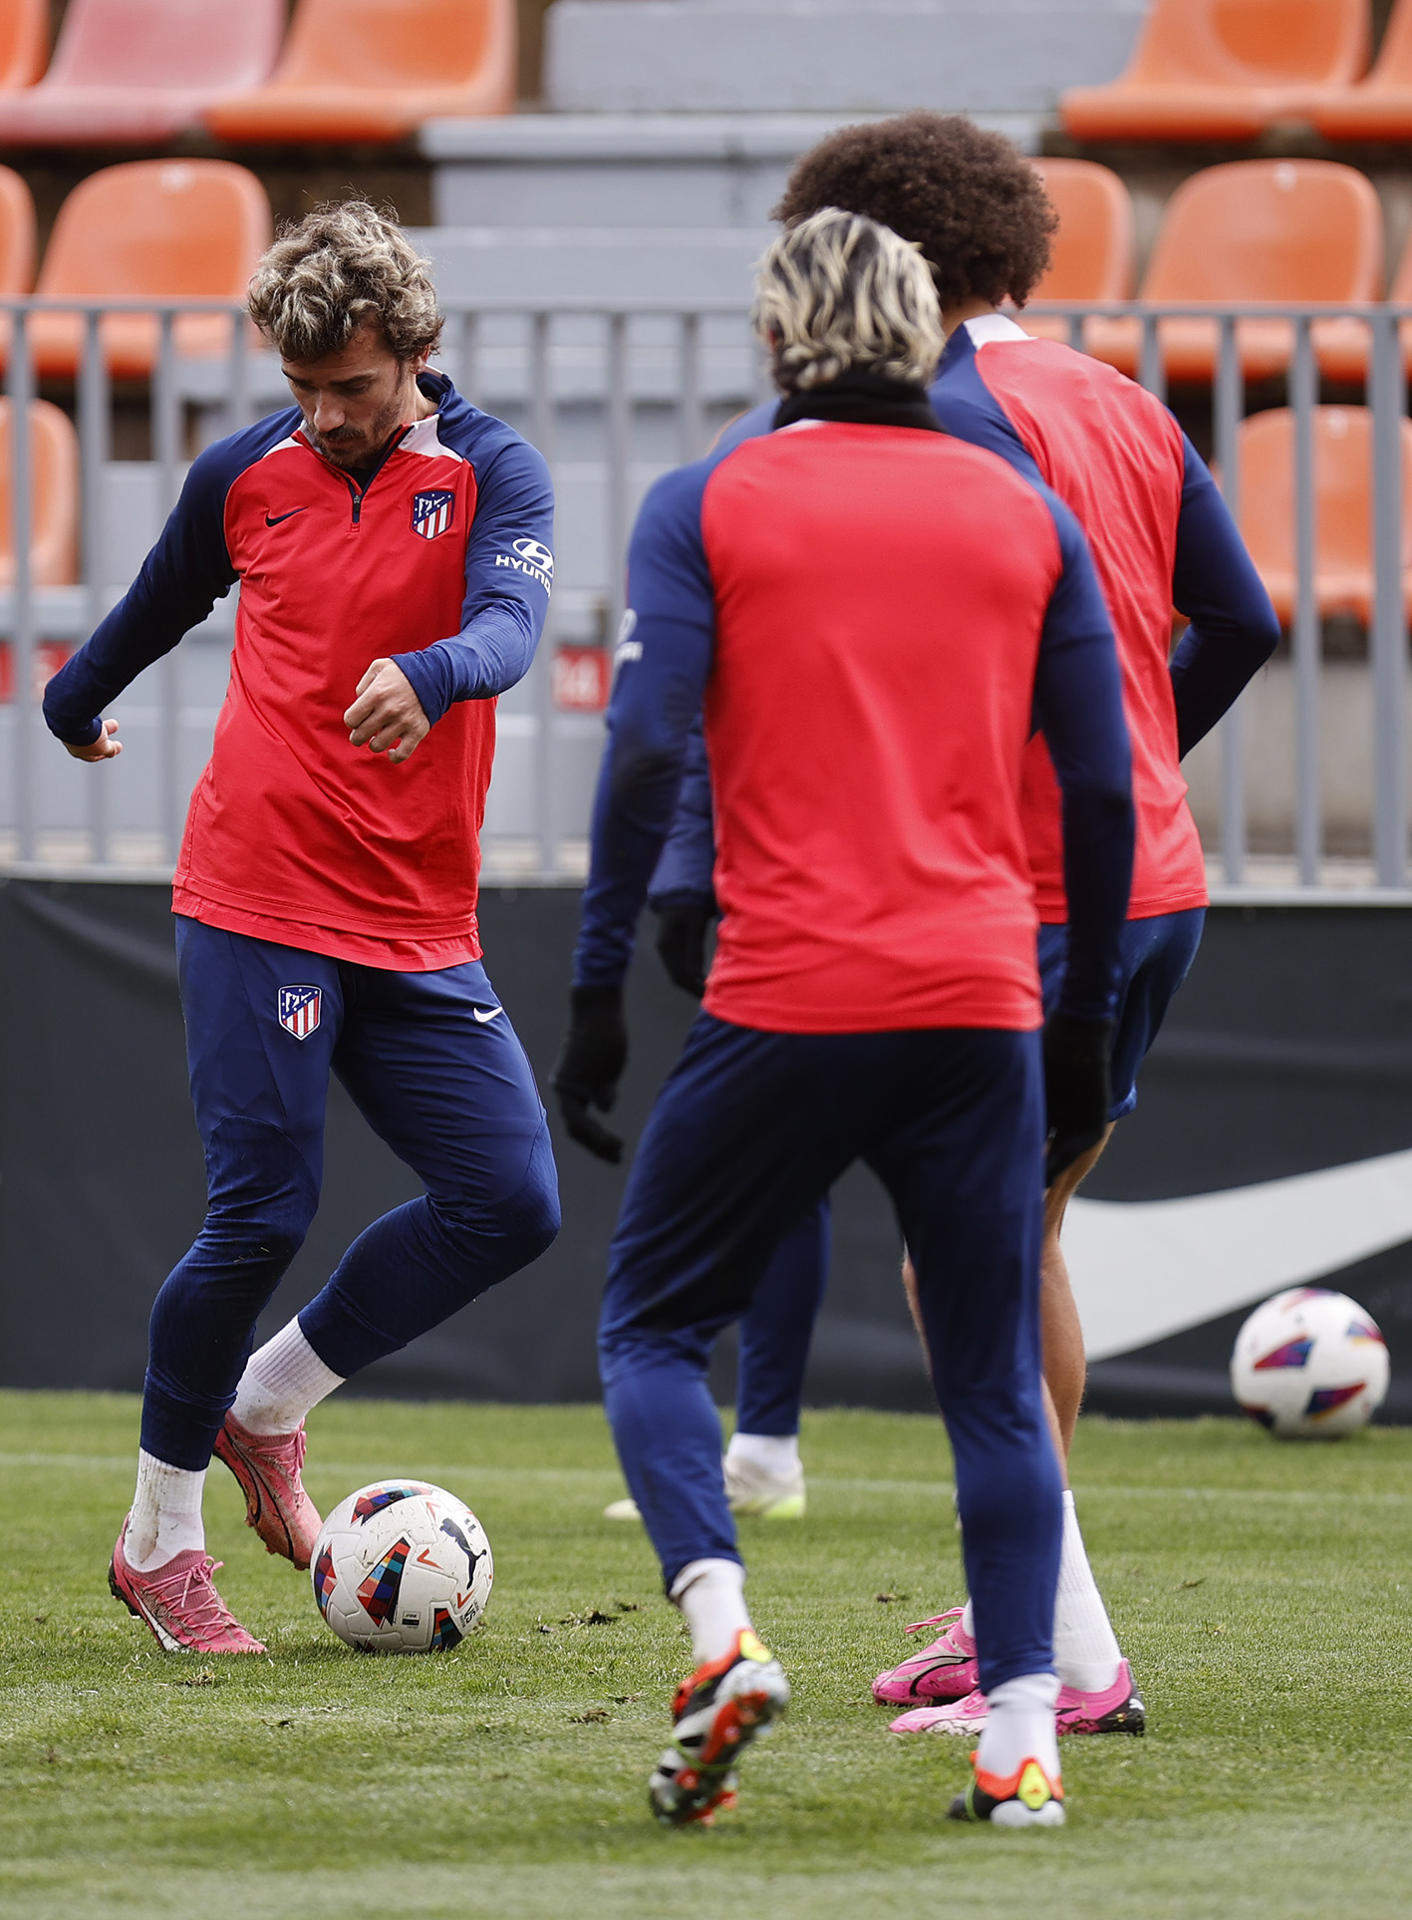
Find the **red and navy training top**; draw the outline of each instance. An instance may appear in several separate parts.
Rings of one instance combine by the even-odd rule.
[[[148,665],[171,649],[238,580],[240,592],[230,678],[209,761],[194,790],[174,882],[174,910],[209,925],[373,966],[419,971],[477,959],[478,842],[495,741],[494,699],[528,670],[545,619],[552,578],[552,491],[543,458],[505,424],[469,405],[440,374],[424,374],[420,386],[439,411],[407,427],[364,485],[320,456],[302,435],[298,408],[285,409],[204,451],[193,464],[176,508],[128,594],[45,689],[45,720],[60,739],[82,744],[96,739],[102,709]],[[391,656],[408,676],[433,729],[402,765],[350,744],[343,716],[369,663]]]
[[[939,1027],[1035,1028],[1041,1021],[1034,902],[1020,809],[1026,747],[1037,711],[1072,809],[1071,853],[1081,877],[1066,1009],[1093,1019],[1111,1014],[1131,860],[1130,762],[1112,634],[1084,539],[1069,509],[988,453],[925,429],[803,420],[665,476],[645,499],[629,549],[629,602],[596,802],[575,982],[616,985],[630,962],[634,924],[674,811],[689,736],[703,703],[717,833],[716,890],[725,916],[704,1003],[709,1013],[742,1026],[781,1032],[847,1032]]]

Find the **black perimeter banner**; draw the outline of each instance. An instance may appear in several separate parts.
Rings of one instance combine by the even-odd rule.
[[[1290,1283],[1328,1284],[1352,1295],[1379,1321],[1391,1349],[1393,1385],[1382,1419],[1412,1420],[1412,912],[1392,907],[1214,909],[1196,966],[1143,1072],[1139,1110],[1121,1124],[1065,1235],[1091,1357],[1088,1407],[1129,1416],[1232,1410],[1225,1370],[1236,1328],[1258,1300]],[[0,1003],[5,1069],[0,1129],[0,1385],[136,1390],[142,1382],[148,1309],[159,1284],[200,1227],[204,1198],[201,1154],[188,1103],[168,893],[165,887],[12,880],[0,883]],[[365,1392],[534,1402],[596,1398],[594,1327],[607,1245],[624,1179],[555,1132],[565,1230],[541,1261],[356,1382]],[[879,1187],[858,1169],[835,1190],[833,1269],[806,1385],[809,1402],[920,1411],[932,1401],[897,1279],[898,1235]],[[482,901],[486,963],[544,1086],[562,1034],[578,894],[567,890],[488,890]],[[367,1220],[419,1190],[335,1085],[330,1102],[323,1205],[308,1240],[261,1323],[269,1332],[312,1297]],[[633,1140],[690,1021],[692,1005],[665,981],[648,946],[635,966],[629,999],[633,1051],[616,1120]],[[725,1341],[714,1384],[729,1398],[733,1353]]]

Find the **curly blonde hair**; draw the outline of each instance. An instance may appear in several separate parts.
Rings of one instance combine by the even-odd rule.
[[[871,219],[828,206],[789,227],[770,245],[758,268],[752,316],[753,327],[772,352],[774,383],[785,393],[823,386],[852,368],[919,384],[930,379],[944,346],[938,298],[928,266],[917,247]]]
[[[379,209],[363,199],[320,205],[296,224],[284,228],[257,267],[249,286],[248,309],[253,320],[285,359],[297,363],[315,362],[344,349],[358,328],[371,321],[378,325],[393,353],[401,360],[413,360],[436,348],[444,323],[430,275],[430,262],[415,252],[391,209]]]

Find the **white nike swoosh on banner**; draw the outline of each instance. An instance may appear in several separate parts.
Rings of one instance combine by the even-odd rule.
[[[1412,1239],[1412,1156],[1412,1149],[1296,1176],[1167,1201],[1126,1203],[1074,1200],[1067,1211],[1063,1243],[1090,1361],[1126,1353],[1260,1300],[1286,1287],[1317,1282],[1363,1259]]]
[[[487,1011],[477,1007],[473,1007],[473,1017],[479,1024],[487,1024],[499,1016],[504,1010],[498,1006]]]

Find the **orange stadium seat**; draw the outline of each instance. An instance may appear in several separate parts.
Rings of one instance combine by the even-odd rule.
[[[1314,410],[1314,464],[1316,536],[1314,591],[1320,616],[1352,615],[1367,625],[1371,622],[1375,592],[1372,522],[1372,413],[1363,407],[1319,407]],[[1290,626],[1295,612],[1296,586],[1294,414],[1279,408],[1246,418],[1239,429],[1239,520],[1242,533],[1281,621]],[[1401,421],[1402,469],[1402,553],[1404,605],[1412,618],[1412,420]]]
[[[63,203],[46,251],[35,292],[38,298],[105,300],[145,297],[168,300],[213,298],[242,303],[256,261],[271,241],[272,221],[265,189],[248,170],[226,161],[138,161],[101,170],[80,183]],[[151,372],[160,348],[157,316],[133,312],[104,316],[101,333],[108,370],[121,377],[141,377]],[[35,313],[29,323],[34,362],[41,375],[73,375],[81,358],[83,321],[76,313]],[[232,322],[228,316],[191,314],[176,319],[175,346],[182,355],[209,356],[230,352]]]
[[[1084,140],[1248,140],[1276,121],[1307,120],[1314,104],[1327,90],[1348,87],[1366,68],[1370,45],[1369,0],[1154,0],[1127,72],[1108,86],[1070,90],[1060,103],[1067,131]]]
[[[35,586],[69,585],[78,579],[79,453],[76,433],[70,420],[56,405],[37,399],[30,408],[31,508],[31,578]],[[11,403],[0,399],[0,587],[13,584],[15,556],[12,511],[11,462]]]
[[[1392,141],[1412,139],[1412,0],[1399,0],[1386,26],[1377,60],[1364,82],[1318,102],[1311,115],[1316,129],[1331,140]]]
[[[201,108],[214,97],[262,81],[274,63],[284,25],[284,0],[91,0],[71,0],[48,73],[38,85],[0,97],[0,142],[33,145],[83,145],[163,141],[195,123]]]
[[[504,114],[515,105],[516,15],[514,0],[299,0],[279,66],[265,87],[225,99],[208,108],[205,121],[219,138],[232,143],[345,141],[386,142],[401,139],[429,117]]]
[[[43,72],[48,49],[49,17],[49,0],[0,0],[0,91],[31,87]]]
[[[36,217],[33,199],[25,181],[11,169],[0,165],[0,297],[26,297],[33,289],[36,254]],[[0,369],[5,364],[12,323],[9,315],[0,314]]]
[[[1177,189],[1167,204],[1139,295],[1156,306],[1266,301],[1293,304],[1374,302],[1381,299],[1384,276],[1383,223],[1378,195],[1365,175],[1341,163],[1305,160],[1228,162],[1193,175]],[[1209,382],[1216,368],[1219,334],[1215,320],[1178,317],[1162,321],[1158,334],[1167,378],[1175,382]],[[1251,318],[1237,322],[1237,349],[1244,379],[1257,380],[1284,372],[1293,355],[1294,328],[1287,320]],[[1367,326],[1348,318],[1315,322],[1314,344],[1321,367],[1332,377],[1343,377],[1350,358],[1367,351]],[[1088,349],[1127,373],[1137,371],[1142,331],[1136,319],[1090,321]]]
[[[1060,220],[1050,267],[1031,296],[1032,302],[1128,300],[1132,296],[1136,264],[1133,207],[1126,185],[1111,169],[1085,160],[1047,159],[1034,161]],[[1019,322],[1032,336],[1069,343],[1069,321],[1059,316],[1033,316],[1024,311]]]
[[[36,255],[36,219],[34,203],[29,188],[23,179],[10,168],[0,166],[0,296],[26,296],[33,287]]]

